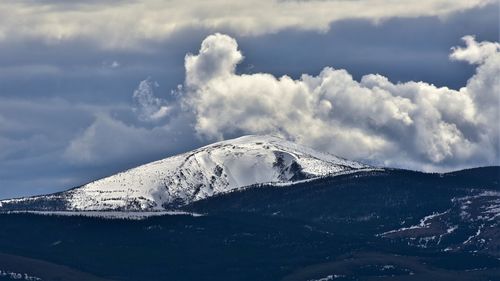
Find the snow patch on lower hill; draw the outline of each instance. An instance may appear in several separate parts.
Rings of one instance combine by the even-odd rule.
[[[52,216],[75,216],[88,217],[110,219],[119,219],[138,220],[142,220],[150,217],[165,216],[187,216],[198,217],[205,216],[202,214],[190,212],[176,211],[143,211],[139,212],[127,211],[10,211],[6,214],[30,214]]]
[[[33,276],[27,273],[22,273],[5,270],[2,270],[0,267],[0,278],[6,278],[10,280],[16,280],[35,281],[41,281],[44,280],[38,277],[34,276]]]
[[[471,189],[468,196],[456,197],[451,199],[451,208],[443,212],[435,212],[422,218],[418,224],[402,227],[376,235],[380,237],[405,240],[409,246],[414,246],[422,248],[427,248],[432,247],[440,249],[445,252],[462,250],[476,252],[478,251],[491,254],[498,255],[498,234],[500,230],[500,192],[495,190],[477,190]]]
[[[329,281],[334,280],[338,278],[340,279],[347,278],[345,277],[347,276],[343,275],[331,274],[333,275],[329,275],[325,277],[317,279],[310,279],[306,281]]]

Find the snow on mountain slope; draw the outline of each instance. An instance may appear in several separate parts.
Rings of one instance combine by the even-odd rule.
[[[52,208],[46,206],[54,206],[59,209],[74,210],[163,210],[247,186],[265,183],[287,184],[301,180],[367,169],[370,168],[363,164],[339,158],[333,155],[321,152],[272,136],[255,136],[251,135],[216,143],[182,154],[146,164],[87,184],[64,192],[50,195],[0,201],[0,206],[20,204],[36,206],[43,209]]]

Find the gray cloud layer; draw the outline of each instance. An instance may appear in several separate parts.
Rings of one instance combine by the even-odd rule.
[[[235,74],[235,67],[244,59],[235,40],[226,35],[216,34],[208,37],[203,41],[199,54],[185,56],[187,93],[184,102],[196,115],[196,129],[199,134],[214,139],[222,139],[226,136],[239,133],[278,134],[305,144],[343,156],[393,166],[430,170],[443,170],[467,166],[499,164],[499,132],[500,64],[499,44],[491,42],[476,42],[472,36],[463,37],[467,46],[453,49],[450,57],[455,60],[465,61],[477,65],[476,73],[469,79],[466,86],[458,90],[435,86],[424,82],[391,83],[385,76],[374,74],[366,75],[356,82],[346,70],[325,67],[317,76],[304,74],[297,81],[287,76],[277,77],[267,73],[245,74]]]
[[[440,0],[396,1],[374,0],[345,1],[341,0],[321,1],[271,1],[267,0],[239,1],[218,0],[212,1],[190,1],[188,6],[184,0],[112,1],[62,1],[58,0],[36,1],[20,1],[9,0],[0,2],[0,40],[16,40],[24,38],[40,38],[51,44],[70,39],[84,38],[93,40],[103,47],[110,48],[128,48],[138,45],[141,40],[148,39],[156,40],[163,39],[180,30],[188,28],[204,28],[212,30],[226,30],[245,35],[256,35],[273,33],[287,29],[326,31],[332,22],[348,19],[365,19],[376,22],[393,17],[414,18],[424,16],[436,16],[445,17],[453,13],[493,3],[495,0]]]

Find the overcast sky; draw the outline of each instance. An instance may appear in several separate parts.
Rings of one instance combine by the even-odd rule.
[[[247,134],[274,134],[344,157],[372,164],[429,171],[447,171],[462,168],[500,164],[500,86],[499,3],[494,0],[434,0],[404,1],[381,0],[281,1],[158,1],[110,0],[104,1],[6,0],[0,2],[0,199],[64,190],[133,166],[192,149],[219,140]]]

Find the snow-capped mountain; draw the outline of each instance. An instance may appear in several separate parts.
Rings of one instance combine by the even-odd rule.
[[[343,159],[327,153],[323,153],[273,136],[258,136],[252,135],[216,143],[185,153],[136,167],[64,192],[47,195],[0,201],[0,209],[75,210],[160,210],[168,209],[219,194],[259,184],[268,183],[286,185],[303,180],[370,169],[370,167],[360,163]]]

